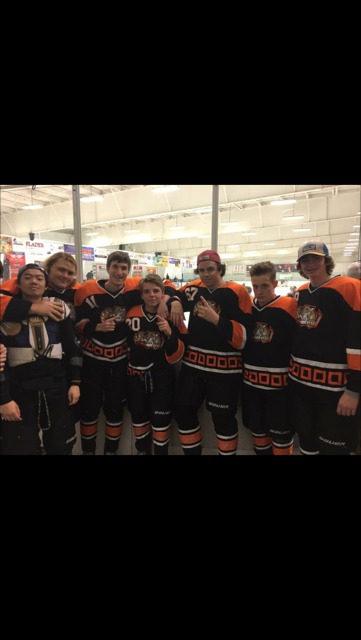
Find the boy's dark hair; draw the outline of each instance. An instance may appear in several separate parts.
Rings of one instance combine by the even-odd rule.
[[[126,263],[130,272],[131,268],[131,261],[128,253],[123,251],[122,251],[117,250],[111,253],[110,253],[107,259],[106,266],[107,269],[109,269],[110,265],[114,262],[122,263]]]
[[[3,274],[4,270],[2,261],[0,261],[0,278],[4,277],[3,276]]]
[[[268,261],[264,261],[255,264],[251,267],[250,272],[250,276],[256,276],[265,275],[269,274],[271,281],[276,281],[276,267],[272,262]]]
[[[158,274],[150,273],[144,278],[139,282],[139,289],[141,294],[143,292],[144,284],[148,283],[153,284],[157,286],[164,292],[164,286],[163,282],[161,278]]]

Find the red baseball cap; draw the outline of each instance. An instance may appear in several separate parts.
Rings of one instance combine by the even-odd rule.
[[[210,249],[202,252],[198,255],[197,260],[197,266],[202,261],[206,260],[213,261],[217,263],[221,264],[221,260],[219,254],[215,251]]]

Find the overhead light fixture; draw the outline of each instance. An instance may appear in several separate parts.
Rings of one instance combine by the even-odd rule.
[[[311,231],[311,229],[309,228],[297,228],[292,230],[295,232],[300,232],[307,231]]]
[[[241,234],[244,236],[250,236],[257,235],[256,232],[245,232]]]
[[[271,206],[282,206],[291,204],[295,204],[297,202],[296,199],[282,199],[280,200],[274,200],[270,202]]]
[[[299,220],[304,219],[304,215],[298,215],[296,216],[283,216],[283,218],[282,219],[286,221],[297,220]]]
[[[84,235],[89,236],[94,237],[99,235],[99,233],[97,232],[91,232],[87,233]]]
[[[43,208],[43,205],[37,204],[31,204],[33,205],[28,205],[21,208],[24,210],[34,210]]]
[[[128,229],[123,231],[125,232],[123,233],[137,233],[137,230],[135,229]]]
[[[266,242],[262,244],[264,244],[264,246],[273,246],[276,244],[273,242]]]
[[[180,188],[176,185],[165,185],[167,186],[153,188],[152,191],[152,192],[157,193],[164,193],[178,190]]]
[[[89,203],[90,202],[102,201],[104,197],[104,196],[99,194],[97,195],[93,195],[81,197],[80,200],[83,202]]]

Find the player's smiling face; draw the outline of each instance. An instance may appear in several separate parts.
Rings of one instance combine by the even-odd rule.
[[[109,282],[112,286],[118,289],[122,288],[127,277],[129,273],[128,264],[121,262],[112,262],[108,268]]]
[[[326,281],[329,277],[327,273],[327,270],[324,256],[320,256],[313,254],[303,256],[300,260],[300,263],[302,271],[306,277],[310,279],[311,283],[316,286]]]
[[[69,261],[63,258],[58,258],[50,268],[48,273],[49,279],[49,287],[61,291],[67,288],[73,286],[76,274],[76,270],[73,264]]]

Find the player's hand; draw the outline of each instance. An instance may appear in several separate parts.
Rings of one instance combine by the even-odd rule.
[[[172,332],[169,324],[167,320],[159,315],[157,314],[156,318],[157,320],[157,324],[160,330],[168,337],[170,337]]]
[[[42,301],[33,303],[30,309],[30,313],[42,316],[47,316],[56,321],[61,321],[64,317],[64,306],[62,302],[56,302],[49,299],[44,298]]]
[[[344,392],[340,398],[337,407],[336,411],[338,415],[345,416],[355,416],[356,412],[359,402],[359,397],[350,396]]]

